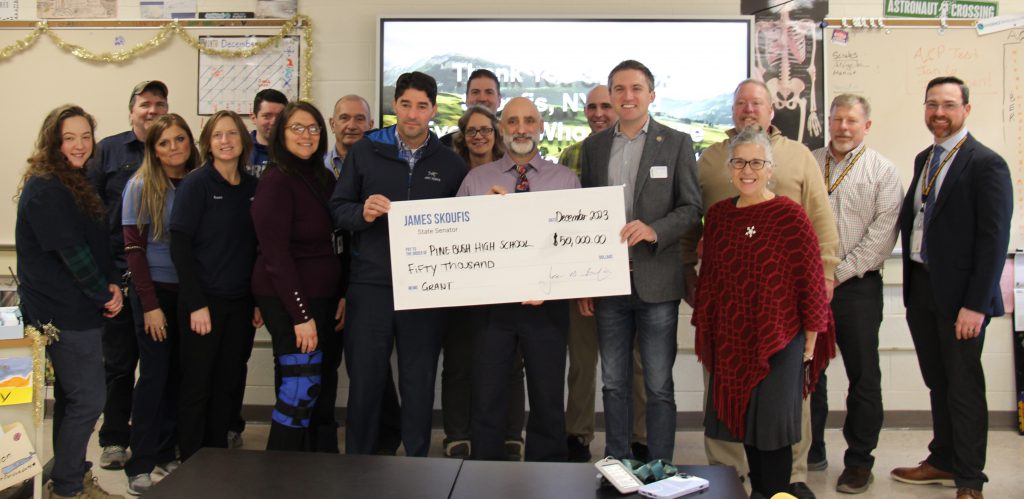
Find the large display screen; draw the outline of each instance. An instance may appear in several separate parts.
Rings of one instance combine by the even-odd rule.
[[[731,110],[732,93],[736,85],[750,74],[752,20],[748,17],[726,19],[609,20],[605,19],[381,19],[379,57],[380,126],[394,125],[394,84],[401,73],[419,71],[432,75],[438,82],[437,114],[431,128],[439,137],[453,131],[465,107],[466,80],[471,72],[481,67],[493,71],[500,79],[502,106],[512,97],[525,96],[533,100],[545,121],[541,149],[545,157],[556,159],[560,151],[590,134],[584,113],[586,95],[596,84],[606,84],[609,71],[622,60],[635,59],[647,65],[654,75],[656,98],[650,110],[656,121],[691,134],[698,152],[725,138],[725,131],[732,127]]]

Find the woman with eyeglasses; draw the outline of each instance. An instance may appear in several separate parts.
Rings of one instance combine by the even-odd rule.
[[[171,238],[171,255],[179,280],[180,362],[182,372],[179,405],[178,443],[181,460],[185,461],[203,446],[226,448],[228,427],[240,403],[239,385],[244,383],[245,366],[251,352],[256,328],[263,325],[259,309],[255,308],[250,281],[256,254],[256,237],[249,211],[258,181],[244,169],[252,148],[250,135],[240,117],[232,111],[218,111],[206,122],[199,139],[199,147],[204,164],[185,177],[177,189],[170,222]]]
[[[144,142],[144,155],[142,164],[126,185],[122,203],[122,227],[125,243],[125,253],[135,292],[130,294],[137,321],[144,323],[144,329],[138,333],[140,372],[133,396],[131,444],[131,457],[125,465],[129,494],[138,495],[145,493],[152,485],[151,474],[155,469],[167,475],[177,467],[176,440],[179,371],[178,366],[178,277],[170,257],[170,234],[169,225],[177,188],[185,176],[197,166],[199,156],[190,128],[183,118],[176,114],[167,114],[158,118],[147,130]]]
[[[791,472],[791,446],[800,440],[801,401],[826,365],[831,338],[826,337],[831,316],[825,292],[820,251],[816,234],[801,205],[783,196],[777,196],[768,188],[774,167],[769,137],[758,128],[743,130],[730,141],[727,166],[732,184],[740,195],[713,205],[705,216],[704,247],[693,322],[696,327],[696,353],[710,374],[704,424],[707,437],[744,443],[753,490],[764,497],[788,491]]]
[[[79,106],[65,105],[51,111],[44,120],[16,195],[18,204],[15,234],[20,305],[25,324],[44,329],[43,325],[52,325],[60,333],[46,348],[54,369],[53,466],[47,496],[55,498],[88,497],[107,498],[122,497],[107,494],[96,481],[86,457],[86,449],[106,399],[102,346],[103,319],[116,316],[122,308],[119,272],[114,268],[107,237],[104,204],[84,174],[84,167],[95,151],[94,119]]]
[[[458,125],[459,131],[453,136],[453,148],[466,162],[470,169],[500,159],[504,153],[504,146],[500,135],[499,122],[495,114],[485,107],[480,105],[474,105],[469,107],[459,120]]]
[[[328,145],[325,121],[320,112],[309,102],[298,101],[287,105],[271,129],[269,145],[271,160],[260,180],[251,212],[259,244],[257,259],[252,278],[252,289],[272,339],[273,351],[279,377],[267,449],[299,451],[337,451],[337,428],[333,417],[335,393],[323,393],[321,385],[336,391],[338,365],[340,361],[340,322],[344,310],[340,302],[341,267],[333,237],[333,222],[327,204],[337,181],[321,162]]]

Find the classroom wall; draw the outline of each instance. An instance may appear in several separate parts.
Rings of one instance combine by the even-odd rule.
[[[337,97],[350,93],[362,94],[370,100],[376,115],[375,90],[377,18],[384,16],[412,16],[619,17],[722,16],[739,14],[739,0],[639,0],[631,3],[618,0],[588,0],[583,8],[578,0],[522,0],[518,2],[487,2],[464,0],[439,0],[432,2],[405,0],[378,0],[371,2],[348,0],[299,0],[299,12],[313,18],[315,31],[313,101],[328,113]],[[883,394],[886,409],[890,411],[928,411],[929,404],[904,318],[900,288],[901,272],[899,259],[890,259],[885,270],[885,314],[881,334]],[[1015,412],[1011,322],[1008,317],[991,321],[983,357],[987,374],[990,411]],[[689,310],[684,304],[680,319],[679,350],[674,375],[678,410],[682,412],[700,411],[703,387],[700,367],[693,353],[693,332],[689,322]],[[253,405],[273,405],[272,359],[265,331],[260,331],[258,345],[250,361],[246,403]],[[877,17],[882,15],[883,0],[831,0],[829,17]],[[830,403],[832,410],[843,410],[846,383],[840,359],[829,369]],[[255,10],[255,0],[199,0],[200,10]],[[1000,1],[1000,13],[1024,12],[1024,0]],[[568,57],[586,57],[585,41],[578,47],[561,47]],[[22,19],[33,18],[35,10],[34,1],[22,0]],[[138,10],[138,2],[121,2],[122,18]],[[13,252],[0,252],[0,270],[13,263]],[[347,399],[347,380],[343,377],[339,387],[339,404]],[[123,89],[111,89],[113,99],[122,99]],[[9,110],[18,117],[18,102],[9,102]],[[884,120],[885,111],[876,108],[874,120]],[[643,60],[643,43],[637,43],[637,59]],[[514,43],[514,34],[495,34]],[[0,209],[14,209],[13,205],[4,203]],[[435,406],[440,407],[439,385]],[[910,161],[910,158],[891,158],[896,161]],[[598,411],[602,405],[598,388]]]

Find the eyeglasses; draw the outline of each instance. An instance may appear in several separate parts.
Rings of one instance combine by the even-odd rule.
[[[940,107],[945,111],[950,112],[955,110],[962,106],[962,103],[956,102],[947,102],[941,103],[932,101],[928,101],[924,103],[927,110],[933,111],[937,111]]]
[[[310,135],[319,135],[322,130],[318,125],[309,125],[307,126],[295,123],[296,124],[289,125],[287,128],[297,135],[301,135],[307,131],[308,131]]]
[[[481,128],[467,128],[465,131],[465,135],[468,137],[474,137],[480,135],[484,137],[488,137],[492,135],[494,131],[494,128],[488,127],[483,127]]]
[[[770,166],[773,162],[766,160],[758,159],[746,160],[739,158],[731,158],[728,163],[733,169],[741,170],[749,165],[751,170],[761,170],[766,166]]]
[[[220,132],[220,131],[212,133],[212,140],[219,141],[226,138],[235,138],[240,136],[240,132],[236,129],[237,130],[231,130],[224,132]]]

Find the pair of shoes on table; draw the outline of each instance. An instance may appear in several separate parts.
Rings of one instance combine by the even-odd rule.
[[[567,460],[570,462],[575,462],[584,463],[588,462],[593,458],[589,448],[589,444],[584,443],[583,437],[572,435],[568,435],[567,440],[567,449],[568,447]]]
[[[873,481],[873,475],[869,469],[861,467],[846,467],[837,480],[836,491],[848,494],[859,494],[867,491]]]
[[[127,460],[127,452],[125,447],[120,445],[111,445],[103,447],[100,459],[100,467],[109,470],[122,470]]]
[[[463,459],[469,459],[471,455],[471,442],[467,440],[455,440],[445,444],[445,456],[447,457]]]
[[[634,459],[643,463],[646,463],[650,461],[650,451],[648,446],[640,442],[632,442],[630,446]]]

